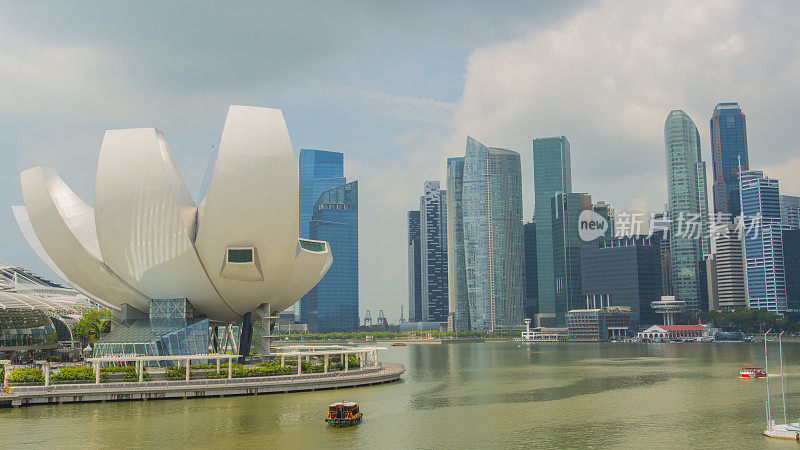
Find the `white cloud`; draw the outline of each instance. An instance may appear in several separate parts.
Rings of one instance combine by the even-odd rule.
[[[576,191],[586,191],[619,207],[634,203],[659,209],[666,198],[663,140],[663,123],[670,109],[684,109],[693,118],[701,133],[704,158],[711,174],[708,122],[716,102],[739,101],[748,117],[748,133],[752,167],[787,160],[794,150],[785,144],[798,138],[787,116],[794,117],[800,94],[795,81],[800,77],[800,55],[797,44],[800,34],[794,24],[798,18],[796,5],[765,3],[675,1],[671,2],[607,1],[585,8],[565,20],[544,29],[534,30],[511,41],[477,48],[469,58],[462,102],[457,106],[452,124],[456,131],[442,150],[447,155],[463,152],[463,137],[468,133],[489,145],[506,147],[522,153],[526,203],[529,209],[533,198],[531,142],[532,138],[565,134],[572,143],[573,186]]]

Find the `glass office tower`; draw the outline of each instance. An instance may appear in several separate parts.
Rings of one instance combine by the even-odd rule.
[[[309,330],[315,332],[351,331],[357,329],[359,321],[358,313],[359,303],[358,242],[358,182],[354,181],[327,191],[320,196],[314,207],[309,227],[309,239],[327,241],[330,246],[334,262],[323,278],[307,295],[307,309]]]
[[[662,294],[662,280],[660,255],[661,233],[650,236],[642,235],[619,236],[611,238],[607,237],[581,243],[581,281],[584,305],[579,305],[588,309],[598,308],[604,306],[628,306],[639,316],[640,326],[646,327],[660,322],[657,315],[650,305],[652,301],[659,299]]]
[[[446,205],[447,212],[448,280],[448,331],[470,331],[469,308],[467,290],[467,280],[464,247],[463,206],[463,179],[465,158],[461,157],[447,158]]]
[[[299,228],[299,236],[304,239],[309,239],[309,224],[313,214],[314,207],[321,194],[335,187],[343,185],[347,182],[344,174],[343,153],[328,151],[308,149],[301,149],[299,161]],[[308,323],[307,299],[305,295],[297,302],[300,323]]]
[[[796,196],[782,195],[780,197],[780,203],[782,223],[786,229],[795,230],[800,229],[800,197]]]
[[[343,153],[319,150],[300,149],[299,175],[300,221],[300,238],[309,239],[309,225],[313,212],[314,206],[322,193],[328,190],[346,183],[344,175]]]
[[[556,309],[555,290],[555,277],[553,271],[553,249],[552,210],[551,201],[556,193],[572,193],[570,157],[570,146],[566,136],[533,139],[533,148],[535,203],[536,241],[538,280],[538,296],[539,314],[542,318],[543,325],[555,326]]]
[[[784,313],[787,307],[786,282],[784,267],[782,226],[780,212],[780,197],[778,180],[766,177],[763,172],[754,170],[740,172],[740,197],[742,210],[744,262],[748,309],[764,309],[775,312]]]
[[[524,316],[533,320],[538,313],[538,277],[537,262],[536,239],[536,222],[531,222],[523,224],[524,244],[525,280],[525,293]]]
[[[800,313],[800,229],[784,229],[782,234],[783,244],[784,269],[786,282],[787,304],[787,312],[794,314]]]
[[[704,264],[702,255],[710,253],[710,243],[708,235],[708,210],[705,165],[701,158],[699,133],[691,118],[682,110],[673,110],[669,114],[665,124],[665,145],[668,195],[670,216],[670,254],[672,271],[673,293],[677,300],[687,302],[687,312],[695,313],[701,310],[701,291],[702,285],[700,264]]]
[[[422,304],[421,257],[420,234],[420,211],[409,211],[407,215],[408,239],[408,293],[409,297],[408,312],[409,322],[417,322],[422,320]]]
[[[448,309],[447,227],[446,190],[441,190],[439,181],[426,181],[424,185],[424,195],[420,197],[420,234],[421,256],[421,293],[422,321],[429,322],[443,322],[447,321]]]
[[[468,311],[471,330],[492,330],[505,329],[521,325],[523,312],[524,296],[521,172],[519,153],[503,149],[487,147],[468,136],[464,161],[462,193],[464,248],[464,263],[466,278]]]
[[[738,103],[718,103],[710,120],[712,165],[713,171],[713,190],[714,212],[720,214],[724,214],[730,222],[740,214],[738,173],[740,165],[743,170],[749,170],[749,165],[745,117]]]

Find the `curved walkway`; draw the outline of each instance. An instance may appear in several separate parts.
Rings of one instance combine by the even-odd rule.
[[[382,364],[381,366],[345,372],[224,379],[205,379],[185,381],[152,381],[144,383],[130,382],[92,384],[69,384],[45,386],[10,386],[10,393],[0,393],[0,406],[21,406],[58,403],[111,401],[164,399],[173,398],[216,397],[235,395],[248,395],[356,387],[398,381],[405,370],[404,366],[399,364]]]

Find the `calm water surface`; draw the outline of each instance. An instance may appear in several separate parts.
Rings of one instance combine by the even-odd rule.
[[[738,380],[738,368],[748,365],[763,366],[763,346],[756,344],[547,344],[486,343],[395,347],[381,353],[382,360],[405,363],[407,371],[402,382],[379,386],[315,392],[224,398],[87,404],[0,409],[0,447],[125,447],[170,448],[193,447],[341,448],[542,447],[758,448],[765,447],[798,448],[797,443],[771,440],[759,435],[764,426],[764,380]],[[328,403],[344,399],[360,402],[366,420],[356,428],[330,429],[323,423]],[[785,344],[784,349],[787,366],[787,402],[790,416],[800,416],[800,344]],[[772,378],[773,414],[782,418],[779,378]]]

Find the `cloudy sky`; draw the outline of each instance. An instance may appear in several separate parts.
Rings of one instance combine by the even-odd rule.
[[[488,145],[513,149],[522,155],[526,218],[533,210],[532,138],[566,134],[571,142],[574,188],[626,210],[659,210],[666,201],[663,124],[670,109],[684,109],[699,127],[705,160],[710,159],[708,122],[716,102],[739,101],[747,117],[751,165],[781,179],[782,193],[800,194],[800,86],[800,2],[671,1],[519,2],[452,1],[356,2],[126,2],[0,2],[0,259],[53,276],[28,248],[14,222],[9,206],[21,203],[18,172],[36,165],[52,166],[85,201],[92,203],[95,165],[104,129],[154,126],[164,131],[178,166],[196,196],[210,151],[229,103],[282,108],[294,147],[344,151],[348,178],[360,181],[360,309],[383,310],[393,322],[407,301],[406,210],[415,209],[425,180],[443,180],[446,156],[462,155],[467,134]]]

